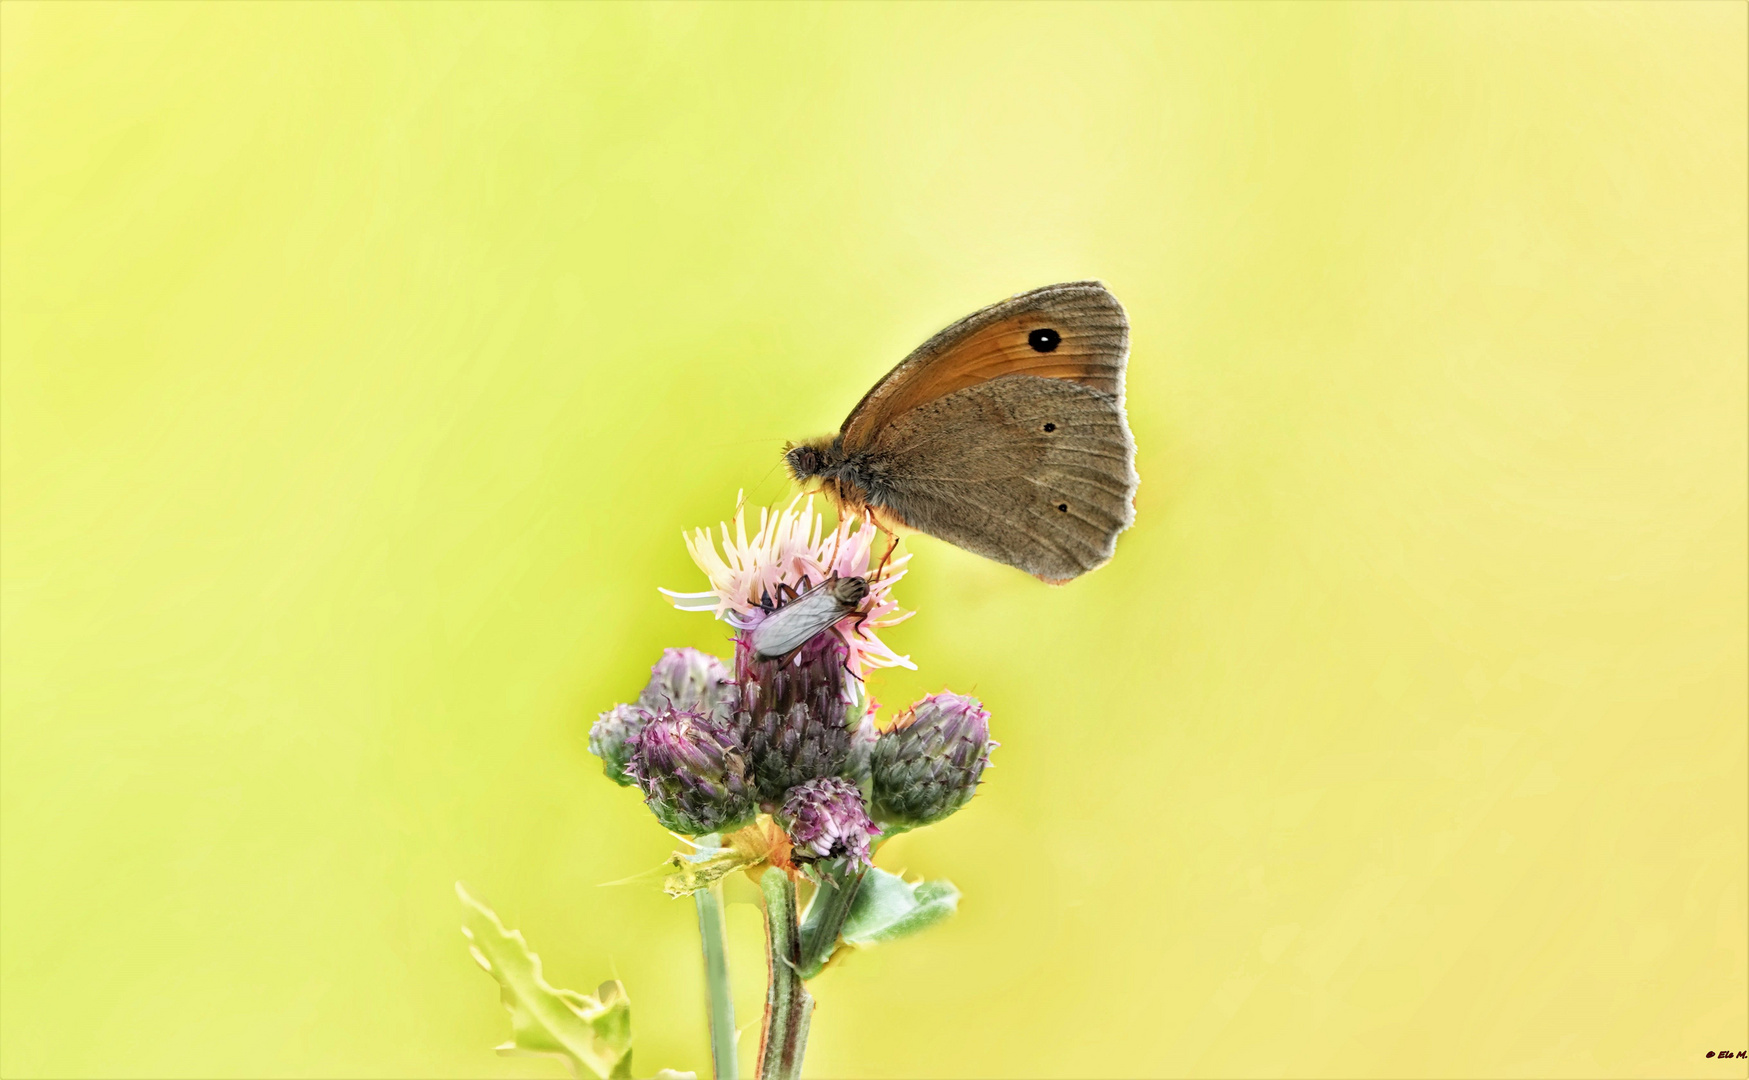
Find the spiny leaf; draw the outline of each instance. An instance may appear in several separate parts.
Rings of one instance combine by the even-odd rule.
[[[913,934],[953,914],[957,908],[959,891],[947,880],[925,881],[910,885],[901,877],[872,867],[866,874],[841,932],[841,939],[848,945],[866,947],[891,941]]]
[[[555,1056],[566,1062],[573,1074],[581,1077],[583,1069],[605,1080],[631,1077],[630,1001],[622,984],[615,980],[602,983],[595,996],[554,988],[543,979],[539,957],[529,949],[520,931],[506,930],[493,911],[470,896],[458,881],[455,889],[465,908],[464,932],[475,960],[500,983],[502,1003],[512,1016],[513,1039],[497,1048],[499,1053]]]

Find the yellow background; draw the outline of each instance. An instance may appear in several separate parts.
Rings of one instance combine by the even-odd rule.
[[[668,609],[655,587],[701,588],[679,533],[789,490],[774,464],[781,441],[829,431],[872,380],[934,329],[982,304],[1051,280],[1104,278],[1135,325],[1128,398],[1143,479],[1136,522],[1109,568],[1058,591],[924,538],[900,597],[922,613],[890,638],[921,667],[874,681],[889,708],[946,685],[984,698],[1002,746],[982,795],[953,821],[891,844],[883,863],[960,884],[962,913],[929,935],[858,956],[819,980],[809,1069],[816,1076],[1745,1076],[1705,1051],[1749,1048],[1746,833],[1746,22],[1744,5],[641,6],[6,5],[0,13],[4,538],[1,1074],[44,1075],[559,1076],[554,1062],[494,1057],[508,1020],[464,949],[451,882],[462,879],[530,937],[559,986],[623,977],[633,997],[639,1071],[707,1065],[692,910],[641,879],[674,845],[584,750],[593,714],[634,694],[661,645],[724,646],[721,625]],[[730,906],[743,1022],[755,1021],[762,977],[755,909]]]

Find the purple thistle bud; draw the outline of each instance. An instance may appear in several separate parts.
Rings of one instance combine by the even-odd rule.
[[[845,690],[847,648],[837,634],[821,634],[788,659],[758,660],[745,639],[737,642],[737,665],[740,675],[739,708],[734,721],[746,749],[750,773],[762,801],[770,805],[780,804],[790,789],[809,780],[837,775],[843,771],[850,755],[852,730],[849,700]]]
[[[834,858],[846,858],[865,866],[871,863],[869,841],[881,832],[868,817],[860,790],[852,782],[840,777],[825,777],[804,782],[788,792],[777,819],[786,830],[793,846],[791,857],[798,864]]]
[[[951,815],[972,797],[995,744],[988,737],[988,713],[975,698],[945,692],[923,698],[879,736],[871,756],[872,807],[877,820],[906,828],[929,824]]]
[[[635,782],[625,771],[630,752],[629,742],[650,720],[650,712],[636,705],[621,704],[601,714],[589,731],[588,750],[602,760],[605,774],[618,785],[629,786]]]
[[[663,708],[631,740],[626,770],[644,793],[645,801],[663,827],[687,836],[730,830],[752,821],[756,810],[740,746],[727,724],[699,711],[685,711]]]
[[[724,717],[733,709],[724,702],[733,696],[733,682],[727,666],[717,657],[692,648],[669,648],[651,669],[651,678],[636,703],[653,714],[665,707],[681,710],[701,711]]]

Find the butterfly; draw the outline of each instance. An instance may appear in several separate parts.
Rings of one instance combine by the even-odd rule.
[[[917,530],[1058,585],[1096,568],[1113,557],[1117,535],[1134,522],[1133,500],[1138,481],[1123,399],[1130,330],[1123,308],[1100,281],[1081,281],[1044,286],[979,310],[934,335],[877,382],[850,413],[835,436],[785,445],[785,463],[797,483],[817,482],[843,514],[866,514],[891,534]]]

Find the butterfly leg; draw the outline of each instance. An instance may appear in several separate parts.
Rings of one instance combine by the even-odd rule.
[[[829,566],[836,567],[842,540],[845,534],[846,530],[841,527],[835,531],[833,552],[828,563]],[[836,569],[832,575],[836,578]]]
[[[889,560],[896,549],[899,539],[897,535],[889,532],[889,544],[872,578],[877,581],[882,577]]]

